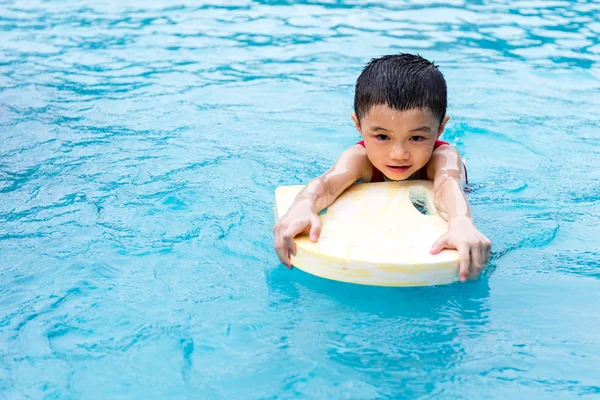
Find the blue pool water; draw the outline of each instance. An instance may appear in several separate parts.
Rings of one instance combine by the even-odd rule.
[[[593,1],[436,1],[280,0],[140,1],[0,0],[0,399],[207,398],[571,398],[576,395],[600,395],[600,142],[600,3]],[[281,267],[272,248],[273,192],[278,185],[302,183],[325,171],[343,149],[358,140],[350,119],[354,80],[369,58],[396,52],[417,52],[437,62],[448,80],[451,121],[445,135],[466,157],[473,187],[468,197],[479,228],[493,241],[493,259],[488,275],[477,282],[433,288],[396,289],[360,287],[323,280]]]

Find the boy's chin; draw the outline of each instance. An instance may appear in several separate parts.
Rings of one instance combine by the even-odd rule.
[[[406,180],[411,176],[404,176],[392,175],[384,174],[385,177],[387,181],[402,181]]]

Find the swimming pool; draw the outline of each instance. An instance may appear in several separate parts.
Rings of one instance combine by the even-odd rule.
[[[0,398],[417,398],[550,398],[600,393],[600,323],[597,318],[600,301],[600,128],[600,3],[589,1],[451,1],[446,5],[428,1],[168,1],[144,2],[0,1]],[[342,150],[358,139],[350,118],[354,81],[369,58],[400,51],[417,52],[437,62],[448,80],[450,122],[444,136],[466,156],[473,190],[468,196],[479,228],[494,242],[491,273],[479,282],[444,287],[401,289],[361,287],[326,281],[280,267],[271,243],[273,194],[276,186],[302,183],[325,170]]]

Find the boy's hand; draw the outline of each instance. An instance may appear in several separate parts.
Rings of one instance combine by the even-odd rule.
[[[280,260],[289,269],[293,268],[290,257],[296,254],[296,247],[293,238],[304,231],[310,231],[310,241],[317,242],[321,232],[322,223],[314,208],[314,205],[309,201],[302,201],[295,204],[273,227],[275,249]]]
[[[449,222],[448,231],[437,240],[433,245],[430,251],[434,255],[445,249],[456,249],[460,257],[460,267],[459,278],[461,282],[465,282],[468,278],[473,279],[478,279],[482,269],[488,263],[491,246],[491,242],[487,237],[477,230],[471,218],[465,217],[452,220]]]

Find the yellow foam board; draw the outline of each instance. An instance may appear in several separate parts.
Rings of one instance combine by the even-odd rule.
[[[386,286],[424,286],[448,284],[458,280],[459,256],[455,250],[445,250],[434,256],[429,251],[432,245],[447,229],[447,222],[438,214],[433,202],[432,181],[403,181],[378,183],[356,184],[347,189],[320,217],[323,223],[321,235],[317,243],[311,242],[305,233],[294,238],[298,252],[292,259],[292,264],[305,272],[328,279],[365,285]],[[275,215],[278,220],[285,214],[303,186],[283,186],[276,189],[275,196],[276,202]],[[420,213],[410,199],[424,204],[428,215]]]

